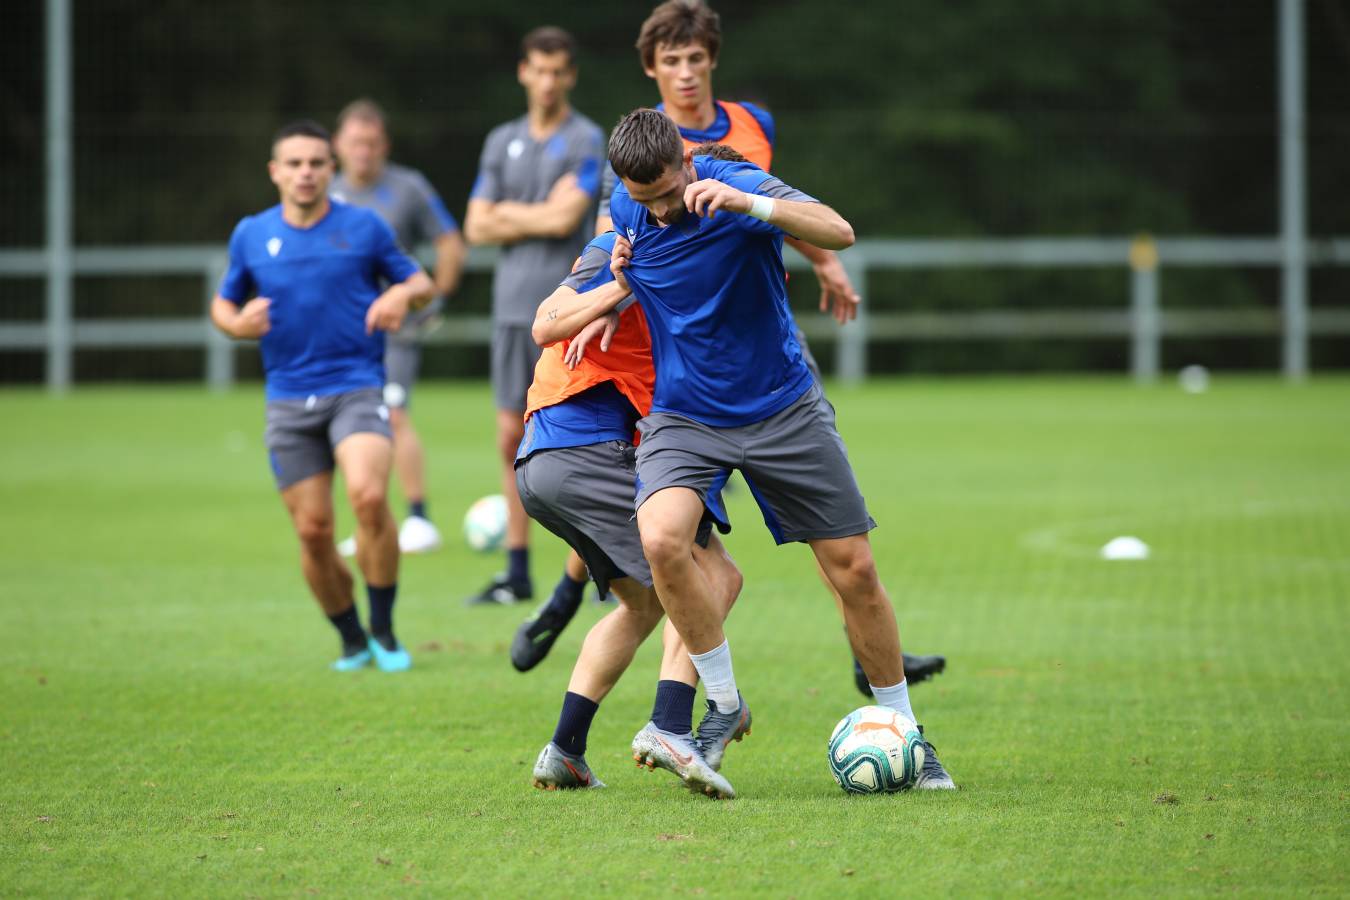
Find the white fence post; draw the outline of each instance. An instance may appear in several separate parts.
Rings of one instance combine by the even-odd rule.
[[[210,322],[209,313],[205,325],[207,330],[206,363],[206,378],[209,388],[217,393],[225,391],[233,386],[235,378],[234,344]],[[216,294],[228,264],[227,256],[217,256],[210,261],[204,271],[204,291],[206,307],[209,311],[211,302]]]
[[[1131,275],[1131,372],[1136,383],[1153,383],[1158,379],[1160,364],[1160,342],[1161,336],[1158,288],[1158,268],[1159,258],[1157,244],[1150,235],[1139,235],[1131,244],[1129,256]]]
[[[837,344],[836,374],[839,380],[847,384],[857,384],[866,379],[868,364],[867,354],[868,322],[867,261],[863,248],[854,248],[840,253],[841,261],[855,290],[863,298],[854,321],[840,327]]]

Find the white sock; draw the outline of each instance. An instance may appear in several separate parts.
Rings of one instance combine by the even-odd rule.
[[[891,687],[880,687],[869,685],[879,705],[889,708],[911,720],[917,722],[911,707],[907,687],[907,681],[903,681]]]
[[[715,703],[718,711],[725,714],[737,711],[741,707],[733,671],[730,651],[728,643],[725,639],[722,644],[712,650],[702,654],[690,654],[691,659],[703,683],[707,697]]]

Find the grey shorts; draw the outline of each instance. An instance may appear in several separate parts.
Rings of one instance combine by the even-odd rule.
[[[522,504],[530,516],[573,548],[583,559],[602,596],[608,591],[609,581],[628,576],[649,587],[652,579],[634,516],[635,471],[632,445],[621,440],[585,446],[537,451],[516,465],[516,481]]]
[[[389,408],[406,409],[410,406],[411,393],[418,376],[422,350],[420,342],[410,341],[397,341],[387,340],[384,358],[386,381],[383,393],[384,402]]]
[[[716,502],[715,494],[732,470],[738,468],[760,507],[767,527],[778,543],[843,537],[867,532],[876,526],[859,491],[843,442],[835,426],[835,413],[816,382],[793,404],[765,420],[740,427],[716,428],[673,414],[655,413],[638,422],[641,439],[635,459],[639,478],[636,507],[659,490],[671,487],[686,487],[696,491],[710,510]]]
[[[345,438],[356,433],[374,433],[392,439],[388,411],[379,389],[369,388],[341,394],[272,401],[267,404],[265,441],[278,490],[283,490],[309,477],[332,470],[335,466],[334,448]]]
[[[534,369],[543,351],[531,337],[531,325],[494,323],[491,350],[491,374],[496,410],[525,412],[528,389],[534,380]]]

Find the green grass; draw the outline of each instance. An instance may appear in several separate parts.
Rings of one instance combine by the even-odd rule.
[[[1350,764],[1350,381],[1324,378],[1297,390],[1266,380],[1219,379],[1206,396],[1130,388],[1123,380],[893,381],[832,393],[860,480],[878,522],[874,545],[910,650],[948,654],[948,674],[914,690],[915,707],[963,790],[955,794],[848,798],[830,780],[823,745],[835,721],[859,704],[838,619],[801,547],[774,548],[744,490],[733,496],[731,546],[747,585],[729,625],[739,681],[755,707],[755,734],[730,750],[725,771],[743,796],[721,805],[683,792],[667,774],[635,771],[626,746],[649,713],[658,648],[649,645],[598,715],[588,757],[608,791],[550,795],[529,788],[529,766],[551,732],[577,646],[600,610],[588,604],[547,662],[526,677],[510,670],[505,647],[524,610],[465,608],[460,601],[500,564],[459,546],[405,563],[398,614],[417,667],[404,676],[329,673],[337,640],[307,595],[261,448],[261,390],[213,396],[193,390],[89,389],[58,401],[33,392],[0,392],[0,623],[0,895],[342,896],[760,894],[1132,894],[1350,892]],[[475,497],[494,491],[489,393],[477,385],[424,387],[415,410],[433,462],[432,510],[449,529]],[[1101,562],[1095,549],[1118,534],[1138,534],[1155,550],[1148,562]],[[556,577],[562,549],[547,535],[536,540],[535,583],[545,592]]]

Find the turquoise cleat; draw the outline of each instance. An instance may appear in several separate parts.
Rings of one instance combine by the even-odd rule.
[[[399,672],[406,671],[412,667],[411,654],[390,634],[384,640],[379,637],[372,636],[369,642],[369,649],[373,654],[376,665],[382,672]],[[390,645],[386,647],[385,640]]]
[[[344,648],[344,654],[330,666],[334,671],[345,672],[356,671],[369,665],[373,659],[370,647],[375,646],[372,640],[367,647],[358,649],[350,648]]]

